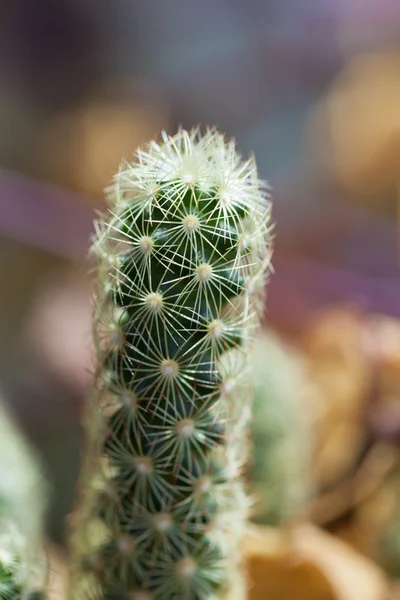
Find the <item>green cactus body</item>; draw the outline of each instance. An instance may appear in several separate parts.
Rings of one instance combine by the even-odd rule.
[[[313,495],[309,473],[313,446],[312,422],[305,408],[307,404],[304,396],[306,388],[305,370],[301,355],[284,343],[278,335],[269,330],[263,330],[254,343],[254,393],[251,428],[252,454],[250,473],[250,490],[254,495],[256,500],[253,511],[253,520],[259,523],[275,526],[281,526],[303,512]]]
[[[0,600],[45,600],[43,573],[41,580],[37,578],[40,573],[36,565],[25,562],[24,551],[24,547],[26,540],[12,522],[8,521],[3,521],[0,526],[2,531],[0,535]],[[7,532],[4,526],[7,525]]]
[[[8,414],[6,409],[0,400],[0,565],[0,600],[43,600],[47,573],[43,559],[39,557],[42,541],[43,516],[46,503],[47,485],[41,473],[33,452]]]
[[[241,162],[232,142],[227,143],[221,134],[209,129],[202,137],[198,131],[180,133],[138,151],[136,163],[122,166],[108,195],[110,212],[98,220],[93,248],[99,260],[94,332],[98,366],[87,415],[88,446],[72,544],[74,559],[70,585],[70,599],[85,598],[108,600],[204,600],[229,596],[232,578],[240,563],[240,541],[250,506],[240,477],[247,455],[246,437],[251,405],[251,375],[248,352],[262,312],[264,282],[271,254],[269,227],[270,204],[266,187],[258,180],[254,161]]]

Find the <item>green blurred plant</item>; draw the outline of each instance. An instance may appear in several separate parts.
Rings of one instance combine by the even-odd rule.
[[[250,487],[256,499],[253,517],[255,522],[276,526],[281,525],[304,509],[311,497],[311,484],[309,475],[312,447],[312,436],[311,425],[304,399],[305,382],[301,358],[293,349],[289,349],[277,335],[265,329],[256,340],[254,356],[254,388],[253,417],[251,425],[252,449],[252,461],[250,469]]]
[[[400,579],[400,511],[397,510],[387,530],[382,537],[380,545],[380,560],[387,573],[394,578]]]
[[[33,451],[21,434],[4,406],[0,402],[0,565],[0,600],[41,600],[44,596],[45,579],[46,575],[43,560],[39,558],[42,535],[43,517],[46,501],[47,485],[42,475]]]

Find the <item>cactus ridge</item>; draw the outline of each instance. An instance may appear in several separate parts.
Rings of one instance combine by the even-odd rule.
[[[230,569],[239,565],[239,545],[249,506],[241,476],[247,453],[246,435],[250,409],[249,349],[262,312],[264,282],[270,259],[270,205],[267,186],[258,179],[254,160],[241,161],[233,143],[214,130],[181,132],[172,137],[163,134],[161,143],[152,142],[146,149],[138,150],[136,163],[122,165],[108,193],[109,212],[98,219],[92,249],[98,260],[98,281],[95,295],[94,338],[98,364],[86,420],[88,447],[74,544],[76,560],[72,585],[74,600],[78,597],[106,600],[207,600],[224,597],[229,587]]]

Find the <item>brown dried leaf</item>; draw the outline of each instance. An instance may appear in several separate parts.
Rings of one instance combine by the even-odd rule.
[[[383,573],[374,563],[352,549],[346,544],[329,534],[310,525],[302,525],[293,530],[293,546],[301,555],[319,567],[331,583],[336,593],[337,600],[386,600],[388,589],[387,581]]]
[[[293,551],[288,540],[281,533],[271,529],[253,529],[246,540],[245,551],[247,558],[248,577],[250,584],[248,600],[294,600],[337,600],[331,585],[320,569],[311,562],[302,558],[298,553]]]
[[[313,470],[313,478],[322,488],[336,483],[355,463],[364,444],[365,438],[363,412],[370,384],[370,371],[369,360],[363,348],[364,340],[364,317],[359,312],[345,308],[333,308],[323,312],[311,322],[304,339],[304,346],[308,362],[310,410],[314,413],[315,452]]]
[[[397,582],[392,585],[389,598],[388,600],[400,600],[400,583]]]
[[[386,600],[388,591],[385,577],[373,563],[361,556],[342,542],[310,525],[297,525],[290,531],[283,532],[266,528],[254,528],[249,534],[245,544],[250,585],[249,600],[300,600]]]

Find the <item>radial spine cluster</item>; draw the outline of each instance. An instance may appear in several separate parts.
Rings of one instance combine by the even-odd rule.
[[[86,414],[87,447],[72,541],[74,560],[70,585],[70,598],[97,600],[208,600],[229,597],[234,573],[240,572],[240,544],[250,506],[241,477],[247,457],[247,436],[251,405],[251,345],[264,305],[264,286],[271,253],[269,188],[258,179],[254,160],[242,161],[233,144],[215,130],[180,132],[172,137],[164,133],[161,141],[138,151],[135,163],[122,165],[107,195],[110,210],[97,221],[93,250],[99,262],[95,298],[94,337],[98,364]]]

